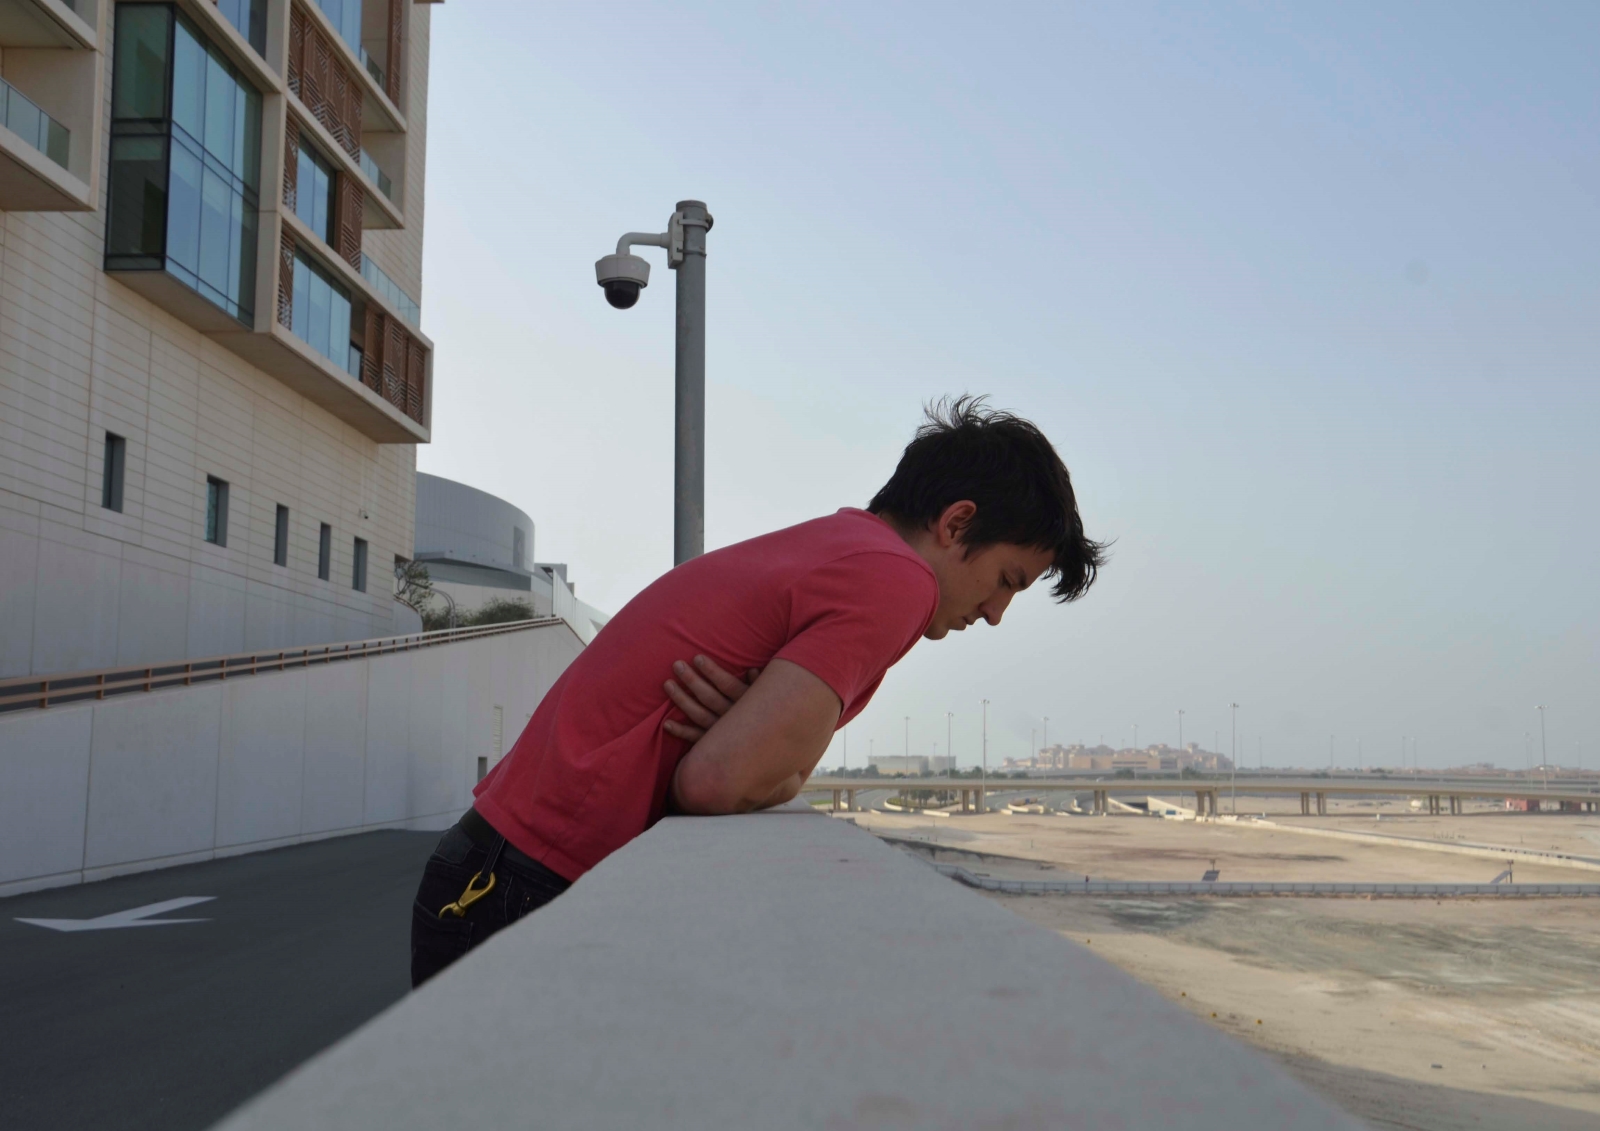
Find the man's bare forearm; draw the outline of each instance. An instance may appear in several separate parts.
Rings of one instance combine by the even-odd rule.
[[[786,803],[799,795],[806,779],[806,775],[797,773],[786,780],[764,800],[755,806],[755,810],[762,810]]]
[[[797,795],[806,777],[826,749],[841,710],[838,695],[809,671],[778,659],[767,667],[745,695],[717,720],[681,760],[673,777],[671,799],[677,811],[695,814],[739,813],[783,803]]]

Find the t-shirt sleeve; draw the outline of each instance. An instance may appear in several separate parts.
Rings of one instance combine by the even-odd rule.
[[[833,688],[847,711],[861,694],[873,688],[887,670],[909,650],[924,631],[937,605],[938,589],[931,572],[922,563],[891,552],[857,553],[825,564],[807,573],[791,588],[790,637],[774,658],[790,661],[809,671]]]

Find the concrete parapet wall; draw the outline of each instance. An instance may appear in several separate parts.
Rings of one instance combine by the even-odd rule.
[[[78,704],[0,715],[0,896],[381,827],[444,827],[468,806],[480,756],[492,766],[515,740],[541,698],[583,646],[569,626],[551,625],[408,652]]]
[[[603,862],[553,903],[495,937],[435,980],[223,1121],[225,1131],[310,1127],[333,1131],[451,1126],[570,1128],[1174,1128],[1357,1128],[1361,1126],[1296,1084],[1271,1062],[1173,1006],[1084,947],[1019,917],[849,824],[800,807],[739,817],[668,819]]]

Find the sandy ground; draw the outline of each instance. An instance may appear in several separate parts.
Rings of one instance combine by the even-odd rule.
[[[1600,899],[1540,900],[1170,899],[1152,900],[993,896],[1005,906],[1094,950],[1215,1026],[1270,1053],[1298,1077],[1376,1127],[1454,1131],[1461,1128],[1600,1128]],[[993,875],[1092,874],[1097,878],[1194,879],[1215,858],[1224,879],[1485,881],[1497,866],[1491,861],[1385,845],[1371,846],[1236,825],[1200,825],[1143,818],[981,817],[945,820],[858,813],[857,823],[891,837],[922,840],[938,856]],[[1499,836],[1583,837],[1578,816],[1519,815],[1423,819],[1479,826],[1493,821]],[[1518,880],[1588,881],[1583,871],[1518,864]]]
[[[1053,872],[1104,879],[1198,881],[1214,860],[1223,880],[1252,881],[1490,882],[1504,867],[1498,860],[1418,850],[1399,843],[1348,841],[1305,835],[1287,828],[1261,828],[1247,821],[1200,823],[1140,817],[1085,817],[1005,815],[935,818],[874,813],[853,814],[859,826],[878,832],[955,849],[975,850],[1036,863]],[[1507,818],[1432,818],[1472,826],[1472,841],[1486,840],[1476,830],[1497,831],[1502,843],[1515,843],[1518,834],[1533,838],[1527,847],[1541,847],[1557,838],[1549,826],[1580,823],[1600,835],[1600,816],[1507,814]],[[1514,868],[1518,882],[1600,883],[1600,871],[1538,864],[1520,858]],[[1381,823],[1383,833],[1404,836],[1427,835],[1409,820]],[[1370,832],[1368,825],[1329,816],[1313,827]],[[991,874],[1040,878],[1038,872],[996,861]],[[1533,828],[1522,835],[1514,831],[1518,821]]]

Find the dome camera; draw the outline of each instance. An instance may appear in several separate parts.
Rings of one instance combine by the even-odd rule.
[[[648,284],[649,264],[643,258],[629,254],[616,254],[606,256],[597,261],[595,266],[597,282],[603,289],[608,303],[618,309],[627,309],[635,305],[643,288]]]

